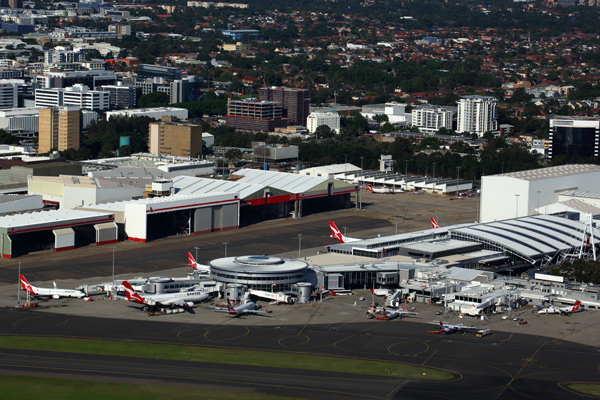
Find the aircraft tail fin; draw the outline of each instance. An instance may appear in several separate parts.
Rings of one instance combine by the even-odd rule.
[[[31,294],[35,294],[32,285],[29,284],[29,283],[23,275],[20,275],[20,277],[22,289]]]
[[[127,281],[123,281],[123,285],[125,289],[127,300],[136,302],[144,304],[144,299],[137,293],[135,291],[132,287]]]
[[[54,289],[57,289],[57,285],[55,281],[54,283],[53,281]]]
[[[330,292],[331,296],[338,296],[338,294],[336,294],[332,289]]]
[[[439,226],[436,220],[432,217],[431,216],[431,221],[432,229],[440,228],[439,227]]]
[[[574,305],[572,310],[574,311],[578,311],[580,308],[581,304],[579,300],[578,299]]]
[[[344,237],[333,221],[329,221],[329,223],[331,231],[331,236],[340,242],[344,243],[345,242]]]
[[[197,263],[195,259],[193,257],[189,251],[188,254],[188,260],[189,264],[192,269],[197,269]]]
[[[371,192],[373,192],[373,189],[371,185],[370,184],[366,184],[367,189]]]

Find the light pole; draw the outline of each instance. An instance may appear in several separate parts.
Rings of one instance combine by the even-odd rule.
[[[435,167],[436,163],[434,161],[433,166],[433,179],[435,179]]]
[[[408,160],[405,160],[405,176],[407,176],[407,170]]]
[[[301,257],[301,240],[302,234],[298,234],[299,242],[298,259],[302,258]]]
[[[199,247],[195,246],[194,248],[195,250],[196,259],[195,257],[196,264],[198,261],[198,253]]]
[[[223,245],[225,246],[224,255],[226,258],[227,256],[227,246],[228,242],[224,242]]]
[[[398,218],[395,218],[395,233],[397,236],[397,228],[398,222]]]
[[[457,167],[457,174],[456,191],[456,195],[454,196],[458,196],[459,188],[459,177],[460,167]]]
[[[112,294],[113,300],[116,300],[115,279],[114,280],[115,261],[115,250],[119,247],[113,246],[109,247],[112,249]]]
[[[344,231],[344,236],[346,236],[347,228],[348,227],[343,227]]]
[[[344,154],[345,158],[344,169],[344,181],[347,182],[347,178],[346,174],[347,168],[347,154]]]
[[[540,207],[539,200],[539,196],[541,191],[538,190],[537,193],[538,194],[537,199],[537,204],[538,214],[540,213],[539,209]]]
[[[362,210],[362,186],[363,168],[363,162],[364,156],[361,156],[361,175],[359,191],[359,209]]]
[[[21,280],[20,275],[21,277],[21,271],[20,273],[21,267],[21,262],[19,262],[18,275],[18,295],[17,297],[18,301],[17,308],[20,308],[20,294]]]
[[[516,218],[518,218],[518,200],[520,195],[519,194],[515,194],[516,200]]]

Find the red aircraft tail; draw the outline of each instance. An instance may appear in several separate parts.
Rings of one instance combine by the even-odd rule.
[[[127,281],[123,281],[123,285],[125,289],[127,300],[132,301],[143,304],[145,304],[143,297],[142,297],[137,293],[135,291]]]
[[[343,243],[345,242],[344,239],[344,237],[339,230],[333,221],[329,221],[329,223],[331,231],[331,236],[337,240]]]
[[[439,228],[439,226],[436,220],[432,217],[431,218],[432,229]]]
[[[190,252],[188,252],[188,260],[189,264],[192,269],[197,269],[197,263],[194,259]]]
[[[21,285],[23,289],[27,292],[32,295],[35,295],[33,288],[24,277],[23,275],[20,275]]]

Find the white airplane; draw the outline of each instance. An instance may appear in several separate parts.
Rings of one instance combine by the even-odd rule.
[[[476,329],[478,328],[474,327],[467,326],[461,323],[456,325],[453,325],[445,323],[441,321],[439,321],[440,328],[440,332],[449,333],[450,333],[472,329]],[[431,323],[437,324],[439,322],[434,322]]]
[[[193,288],[176,293],[172,293],[149,295],[142,296],[141,294],[135,291],[127,281],[123,281],[123,285],[125,289],[127,300],[153,307],[169,306],[170,307],[191,307],[196,303],[201,302],[209,297],[209,294],[200,290],[193,290]]]
[[[82,298],[86,296],[84,292],[80,290],[58,289],[56,284],[54,281],[54,288],[41,288],[33,286],[25,279],[23,275],[20,275],[20,278],[22,287],[26,292],[35,297],[50,297],[54,299],[58,299],[62,297],[69,297]]]
[[[400,188],[390,188],[389,190],[393,193],[404,193],[405,191],[404,189]]]
[[[563,307],[558,307],[551,305],[547,308],[542,309],[537,312],[539,314],[554,314],[567,315],[573,312],[577,312],[581,310],[580,305],[581,307],[581,305],[580,301],[576,301],[576,302],[573,306]]]
[[[403,309],[391,310],[387,310],[383,307],[383,315],[385,315],[385,317],[389,319],[393,319],[399,317],[401,318],[410,315],[418,315],[418,313],[410,311]]]
[[[243,315],[252,314],[262,313],[265,311],[258,311],[259,306],[257,306],[253,301],[247,301],[246,303],[233,307],[230,303],[229,299],[227,299],[227,308],[221,307],[216,307],[214,311],[226,312],[235,317]]]
[[[196,260],[193,257],[189,251],[188,253],[188,261],[191,268],[198,271],[202,273],[210,273],[210,266],[206,265],[197,264]]]
[[[385,187],[377,188],[373,188],[370,184],[366,184],[367,189],[371,192],[374,193],[393,193],[393,191],[391,191],[391,189]]]
[[[361,241],[362,239],[347,237],[341,234],[340,230],[337,227],[333,221],[329,221],[329,223],[331,231],[331,237],[332,237],[343,243]]]
[[[440,228],[439,227],[439,226],[436,220],[432,217],[431,216],[431,221],[432,229]]]

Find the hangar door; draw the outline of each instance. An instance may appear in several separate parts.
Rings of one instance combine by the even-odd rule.
[[[218,231],[225,229],[236,228],[238,225],[238,204],[227,204],[225,205],[218,205],[207,207],[199,208],[195,210],[194,219],[194,230],[195,234]]]
[[[106,244],[117,243],[117,225],[113,222],[109,222],[111,223],[95,224],[94,227],[96,231],[96,245],[102,245]]]
[[[55,236],[55,251],[60,251],[74,249],[75,245],[75,231],[71,228],[67,228],[63,229],[56,229],[52,231]]]

